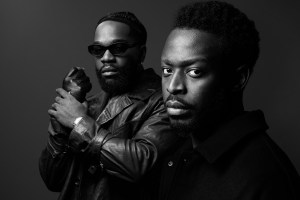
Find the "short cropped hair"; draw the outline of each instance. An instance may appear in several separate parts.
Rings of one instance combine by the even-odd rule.
[[[177,14],[175,23],[173,28],[196,29],[214,34],[221,39],[221,43],[222,57],[226,63],[228,65],[235,68],[244,65],[250,69],[251,73],[259,55],[259,34],[255,27],[255,23],[239,10],[230,4],[222,1],[202,1],[200,2],[192,3],[180,8]]]
[[[145,45],[147,40],[147,32],[145,27],[144,26],[133,13],[129,12],[113,12],[115,13],[110,13],[104,16],[98,21],[97,26],[101,23],[108,20],[112,21],[116,21],[121,22],[126,24],[130,27],[133,32],[134,36],[136,36],[140,43],[140,44]]]

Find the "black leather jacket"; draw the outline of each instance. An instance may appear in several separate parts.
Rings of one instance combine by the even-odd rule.
[[[107,94],[102,91],[88,100],[89,110],[88,117],[84,118],[71,132],[69,138],[63,138],[55,137],[50,134],[48,144],[41,154],[39,165],[41,175],[46,185],[51,191],[60,192],[59,200],[74,199],[144,199],[153,198],[155,187],[154,181],[158,175],[155,171],[156,166],[160,159],[178,140],[176,134],[170,129],[166,111],[163,104],[160,87],[160,78],[155,74],[153,70],[148,69],[143,72],[133,90],[126,94],[115,97],[109,100]],[[54,131],[50,124],[48,132]]]

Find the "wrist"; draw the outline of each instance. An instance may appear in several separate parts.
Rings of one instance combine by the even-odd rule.
[[[81,117],[78,117],[74,120],[72,124],[73,126],[73,128],[77,126],[80,122],[81,120],[82,122],[83,116],[79,116]]]

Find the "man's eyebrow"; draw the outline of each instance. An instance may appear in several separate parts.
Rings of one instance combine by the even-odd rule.
[[[177,65],[178,64],[181,66],[188,66],[193,64],[197,62],[206,63],[209,61],[205,58],[194,58],[196,59],[182,60],[180,62],[176,62]],[[162,62],[165,65],[172,66],[176,64],[174,63],[170,60],[168,59],[162,59],[161,63]]]
[[[161,62],[162,63],[165,65],[172,65],[172,62],[167,59],[162,59]]]

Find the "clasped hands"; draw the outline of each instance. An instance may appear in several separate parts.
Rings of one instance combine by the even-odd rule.
[[[84,117],[87,113],[87,103],[85,102],[81,103],[75,99],[72,95],[63,89],[59,87],[56,91],[58,95],[55,99],[55,103],[51,105],[53,106],[47,111],[50,116],[55,118],[60,124],[64,126],[72,129],[73,128],[73,124],[76,118],[80,117]]]

